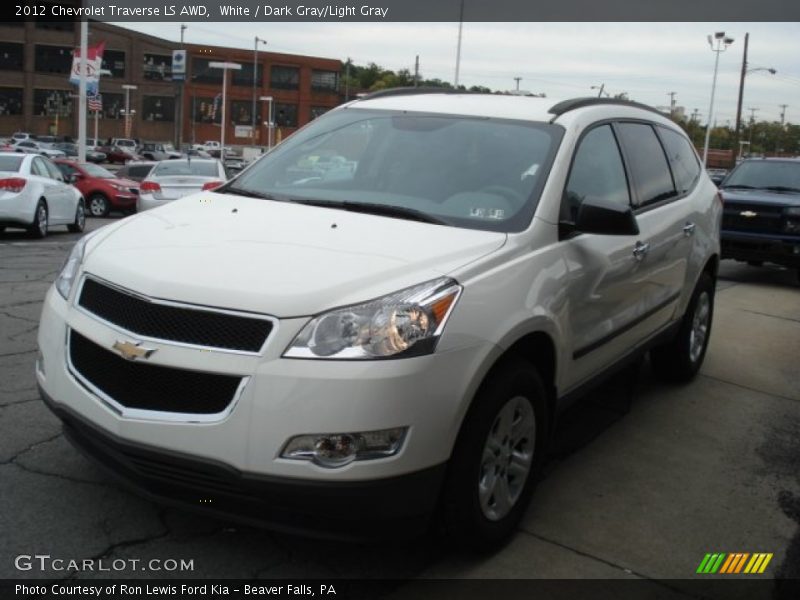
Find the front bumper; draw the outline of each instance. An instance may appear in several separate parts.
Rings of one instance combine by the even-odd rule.
[[[160,500],[241,516],[276,527],[305,530],[287,514],[295,507],[305,518],[315,511],[320,515],[339,515],[331,521],[391,517],[411,530],[410,520],[424,521],[435,505],[443,475],[469,396],[469,374],[477,371],[487,349],[480,344],[408,359],[375,361],[323,361],[280,358],[308,318],[280,319],[259,353],[238,353],[178,345],[147,339],[146,346],[156,349],[148,364],[247,378],[230,411],[200,422],[168,413],[127,416],[78,380],[68,361],[67,341],[72,330],[110,352],[116,341],[137,339],[64,300],[52,287],[44,302],[38,340],[41,354],[36,376],[44,398],[66,424],[68,433],[78,446],[101,458],[110,468]],[[396,427],[407,427],[403,448],[393,457],[356,461],[337,469],[324,468],[310,461],[280,458],[287,440],[301,434],[374,431]],[[155,483],[132,467],[130,455],[142,449],[159,464],[178,456],[178,473],[199,474],[197,479],[185,483],[171,466],[165,482],[160,471]],[[204,493],[212,500],[213,508],[198,503]],[[312,524],[309,530],[319,529],[322,521]]]
[[[800,268],[800,237],[794,236],[747,233],[723,230],[721,236],[722,258],[743,261],[758,261],[769,262],[792,268]]]
[[[59,406],[39,387],[44,403],[62,420],[66,437],[83,453],[136,492],[156,502],[248,524],[286,532],[357,541],[380,539],[389,536],[413,537],[424,533],[434,512],[445,471],[444,464],[406,475],[381,480],[358,482],[319,482],[260,476],[241,472],[228,466],[150,447],[120,439],[101,430],[65,406]]]

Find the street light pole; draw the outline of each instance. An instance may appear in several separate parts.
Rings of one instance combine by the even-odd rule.
[[[131,122],[130,99],[130,91],[137,89],[137,85],[125,84],[121,86],[125,91],[125,137],[130,139],[131,135],[132,124]]]
[[[225,158],[225,134],[227,122],[226,121],[226,99],[227,77],[227,70],[241,70],[242,66],[238,63],[228,62],[209,62],[209,68],[219,68],[223,70],[222,102],[221,127],[221,134],[220,145],[221,143],[220,155],[223,165]]]
[[[703,167],[707,167],[707,161],[712,123],[713,125],[715,91],[717,78],[719,57],[720,53],[726,50],[729,45],[733,43],[734,39],[725,36],[725,32],[715,32],[714,37],[717,43],[715,50],[710,34],[707,39],[712,51],[715,52],[715,62],[711,94],[709,113],[704,145],[703,160]]]
[[[178,84],[178,96],[177,141],[176,139],[178,152],[181,152],[181,148],[183,141],[184,111],[184,91],[185,81],[181,80]],[[181,24],[180,29],[180,49],[184,51],[184,31],[189,27],[184,24]]]
[[[265,45],[267,44],[266,40],[262,39],[255,35],[254,46],[253,79],[252,104],[251,140],[251,143],[255,144],[256,128],[256,109],[257,87],[258,59],[258,43],[260,42]]]
[[[272,144],[272,137],[273,121],[272,116],[273,96],[261,96],[260,100],[268,103],[267,114],[267,125],[268,129],[267,144],[267,150],[270,151]]]

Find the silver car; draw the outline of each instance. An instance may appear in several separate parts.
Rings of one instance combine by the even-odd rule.
[[[16,142],[13,147],[15,152],[18,152],[30,154],[37,154],[45,156],[49,158],[62,158],[65,156],[65,152],[54,148],[49,144],[29,139]]]
[[[215,159],[197,159],[195,160],[170,160],[157,163],[140,185],[140,194],[137,205],[137,211],[142,211],[157,207],[190,194],[205,190],[213,189],[223,184],[227,178],[225,170],[221,162]]]

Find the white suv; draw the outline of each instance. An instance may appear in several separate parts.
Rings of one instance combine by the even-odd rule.
[[[364,538],[379,532],[419,533],[439,513],[451,534],[485,547],[511,535],[524,510],[560,410],[588,386],[649,349],[655,371],[670,380],[689,380],[700,368],[710,335],[722,204],[687,137],[668,119],[643,105],[597,98],[561,102],[531,97],[390,91],[351,102],[315,120],[221,188],[196,194],[100,229],[77,243],[45,301],[39,332],[38,381],[47,404],[62,418],[73,442],[153,498],[283,529]]]

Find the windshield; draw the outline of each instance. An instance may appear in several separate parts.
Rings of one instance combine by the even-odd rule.
[[[82,163],[81,166],[91,177],[102,178],[115,178],[116,176],[112,173],[106,169],[98,165],[90,163]]]
[[[192,161],[171,160],[157,163],[150,174],[150,178],[169,176],[192,176],[219,177],[218,167],[216,162],[202,161],[204,162]]]
[[[0,171],[10,172],[14,172],[18,171],[23,160],[23,156],[12,156],[4,155],[0,157]]]
[[[763,189],[768,188],[783,188],[800,191],[800,161],[784,161],[756,160],[744,162],[737,167],[723,183],[723,188],[739,187]]]
[[[562,132],[560,127],[547,124],[457,116],[358,109],[351,108],[328,113],[288,139],[238,178],[230,189],[279,199],[337,204],[351,210],[379,205],[430,216],[449,225],[496,231],[521,231],[529,225]]]

